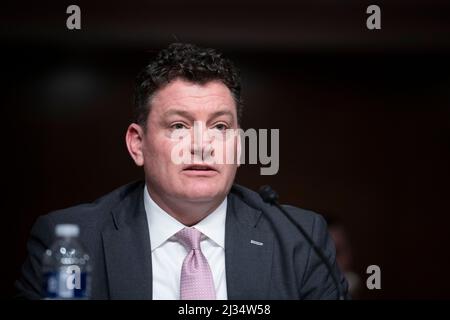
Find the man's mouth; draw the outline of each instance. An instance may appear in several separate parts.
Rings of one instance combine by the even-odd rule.
[[[190,165],[186,166],[183,170],[187,170],[202,171],[218,171],[212,167],[212,166],[200,164],[193,164],[195,165]]]
[[[190,176],[199,177],[207,177],[216,175],[219,172],[215,168],[209,165],[201,164],[191,164],[193,165],[188,165],[181,170],[186,174]]]

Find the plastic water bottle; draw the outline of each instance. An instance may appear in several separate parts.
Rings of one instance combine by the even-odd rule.
[[[91,268],[88,255],[81,245],[78,241],[79,231],[79,226],[72,224],[62,224],[56,226],[55,231],[57,238],[50,248],[44,253],[43,262],[43,292],[46,299],[90,299],[90,294]]]

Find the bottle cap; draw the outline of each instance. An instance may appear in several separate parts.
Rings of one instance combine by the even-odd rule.
[[[78,237],[79,233],[79,229],[78,225],[72,224],[60,224],[56,226],[55,229],[56,236],[61,237]]]

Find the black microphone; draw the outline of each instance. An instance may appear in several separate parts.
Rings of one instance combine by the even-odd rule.
[[[260,188],[259,193],[264,202],[268,203],[278,208],[298,229],[316,253],[320,258],[327,268],[332,278],[337,290],[337,296],[338,300],[345,300],[345,297],[342,293],[341,287],[337,277],[329,261],[325,256],[322,250],[315,244],[313,240],[299,223],[293,219],[290,215],[278,202],[278,195],[270,186],[266,185]]]

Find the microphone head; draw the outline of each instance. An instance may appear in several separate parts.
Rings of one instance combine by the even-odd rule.
[[[269,185],[265,185],[261,187],[258,192],[261,197],[263,200],[265,202],[273,204],[276,204],[278,200],[278,195]]]

